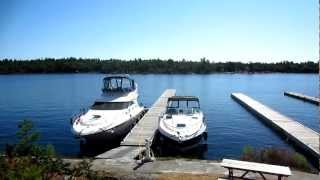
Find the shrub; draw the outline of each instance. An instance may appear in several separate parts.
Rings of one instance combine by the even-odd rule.
[[[253,148],[251,146],[247,145],[243,148],[243,151],[241,159],[247,161],[251,160],[252,159],[257,159],[254,157],[256,153],[255,153]]]
[[[102,179],[102,177],[99,177],[97,172],[91,170],[91,161],[93,160],[85,160],[84,158],[84,160],[80,162],[80,163],[76,165],[72,168],[71,167],[71,171],[70,175],[73,177],[85,177],[89,179]]]
[[[299,169],[303,170],[308,171],[310,167],[309,166],[307,161],[305,157],[304,158],[301,154],[295,153],[294,154],[292,159],[293,160],[289,163],[295,166]]]
[[[18,124],[19,130],[17,133],[19,140],[16,144],[6,145],[5,156],[0,156],[0,175],[1,179],[61,179],[67,175],[72,179],[75,177],[79,177],[83,179],[99,179],[96,172],[93,171],[89,168],[91,167],[90,162],[85,160],[80,163],[73,168],[70,167],[70,164],[66,163],[58,156],[56,154],[53,146],[51,145],[43,146],[35,144],[39,137],[39,133],[34,131],[34,127],[32,121],[24,120]]]
[[[278,165],[287,166],[301,170],[309,172],[313,172],[313,169],[306,159],[305,157],[298,153],[286,150],[273,147],[269,148],[261,149],[260,150],[256,149],[251,146],[247,145],[243,149],[241,157],[241,160],[248,161],[263,163]]]

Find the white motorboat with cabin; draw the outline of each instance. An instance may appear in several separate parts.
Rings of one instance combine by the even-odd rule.
[[[206,127],[207,129],[205,118],[202,111],[200,110],[200,106],[199,99],[194,96],[173,96],[168,99],[167,108],[165,114],[161,117],[160,117],[158,129],[161,135],[171,140],[180,144],[184,143],[193,142],[202,139],[203,135],[206,140]]]
[[[103,83],[102,94],[100,98],[95,101],[88,111],[77,116],[72,119],[72,132],[78,137],[86,139],[87,141],[106,140],[117,140],[127,134],[140,117],[144,114],[145,108],[139,104],[138,99],[138,86],[136,82],[128,75],[112,75],[104,78]]]

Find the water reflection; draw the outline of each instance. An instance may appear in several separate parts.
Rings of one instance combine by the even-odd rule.
[[[200,159],[204,159],[207,155],[208,147],[207,143],[206,136],[201,136],[186,143],[180,144],[162,136],[158,131],[155,136],[154,142],[152,147],[153,153],[154,153],[156,157],[178,157],[185,158]]]

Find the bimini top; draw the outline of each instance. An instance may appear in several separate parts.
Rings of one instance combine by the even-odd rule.
[[[110,74],[112,75],[108,75],[103,79],[114,78],[123,78],[132,79],[129,74]]]
[[[134,81],[130,76],[126,74],[127,75],[110,75],[106,76],[103,80],[103,86],[102,91],[105,92],[128,92],[132,91],[136,89],[136,85]]]
[[[167,108],[166,113],[169,114],[192,114],[198,112],[199,112],[200,107],[199,98],[194,96],[174,96],[169,98],[168,97]]]
[[[199,101],[199,98],[195,96],[173,96],[169,98],[168,97],[168,101]]]

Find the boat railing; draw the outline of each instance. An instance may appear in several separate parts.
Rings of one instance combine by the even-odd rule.
[[[75,121],[79,121],[81,116],[85,114],[88,110],[87,108],[81,108],[79,112],[79,113],[74,114],[71,118],[70,120],[70,124],[74,124]]]

